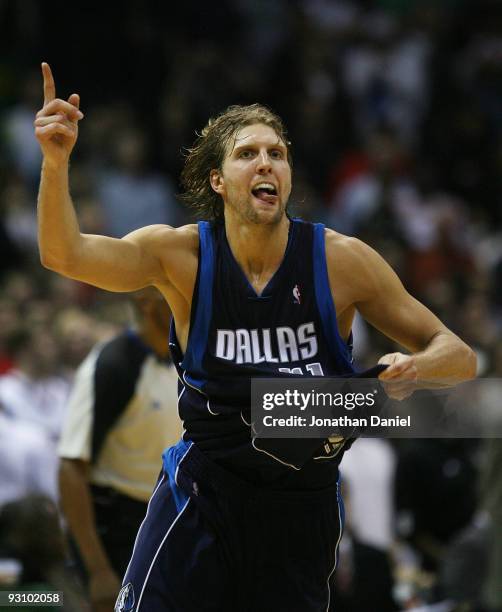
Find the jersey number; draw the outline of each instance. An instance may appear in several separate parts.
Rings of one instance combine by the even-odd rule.
[[[306,364],[305,369],[306,367],[307,372],[314,376],[324,376],[321,364],[318,362]],[[284,368],[279,368],[279,371],[285,373],[301,376],[305,375],[301,367],[297,367],[289,368],[282,367]]]

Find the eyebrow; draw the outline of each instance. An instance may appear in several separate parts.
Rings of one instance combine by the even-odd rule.
[[[232,153],[244,149],[255,147],[257,146],[257,143],[247,143],[249,144],[242,143],[244,144],[234,146]],[[288,150],[286,146],[280,138],[279,138],[276,143],[268,145],[267,144],[267,148],[279,148],[284,150]]]

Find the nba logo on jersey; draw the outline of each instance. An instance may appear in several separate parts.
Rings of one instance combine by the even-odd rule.
[[[135,599],[133,586],[130,582],[120,590],[114,610],[114,612],[128,612],[132,610],[135,603]]]
[[[300,290],[298,285],[295,285],[293,289],[293,303],[298,304],[302,303],[301,302],[301,297]]]

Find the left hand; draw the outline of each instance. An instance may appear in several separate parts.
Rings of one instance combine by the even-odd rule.
[[[379,364],[388,364],[388,367],[379,375],[379,379],[384,383],[384,388],[388,396],[393,399],[402,400],[410,396],[417,388],[417,379],[418,373],[415,356],[411,355],[407,355],[397,352],[384,355],[378,361]]]

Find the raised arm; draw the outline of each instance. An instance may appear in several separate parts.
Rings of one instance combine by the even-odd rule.
[[[379,377],[384,380],[405,379],[433,382],[440,384],[454,384],[474,377],[476,372],[476,358],[474,352],[457,336],[452,332],[427,308],[407,292],[398,277],[381,256],[363,242],[328,231],[327,240],[327,253],[330,266],[330,280],[334,288],[345,285],[350,286],[350,295],[342,296],[345,301],[355,307],[370,324],[409,351],[411,355],[396,352],[383,356],[379,362],[391,364]]]
[[[112,291],[133,291],[151,284],[159,286],[168,282],[169,266],[163,259],[162,254],[169,250],[173,266],[177,265],[176,258],[183,256],[183,248],[188,242],[174,230],[166,226],[153,226],[142,228],[120,239],[81,233],[76,213],[69,193],[69,158],[78,137],[78,121],[84,117],[79,108],[79,96],[73,93],[67,101],[57,98],[54,80],[49,65],[43,62],[42,67],[44,86],[44,106],[37,114],[34,122],[35,132],[43,153],[43,161],[38,203],[39,244],[41,261],[44,266],[69,277]]]

